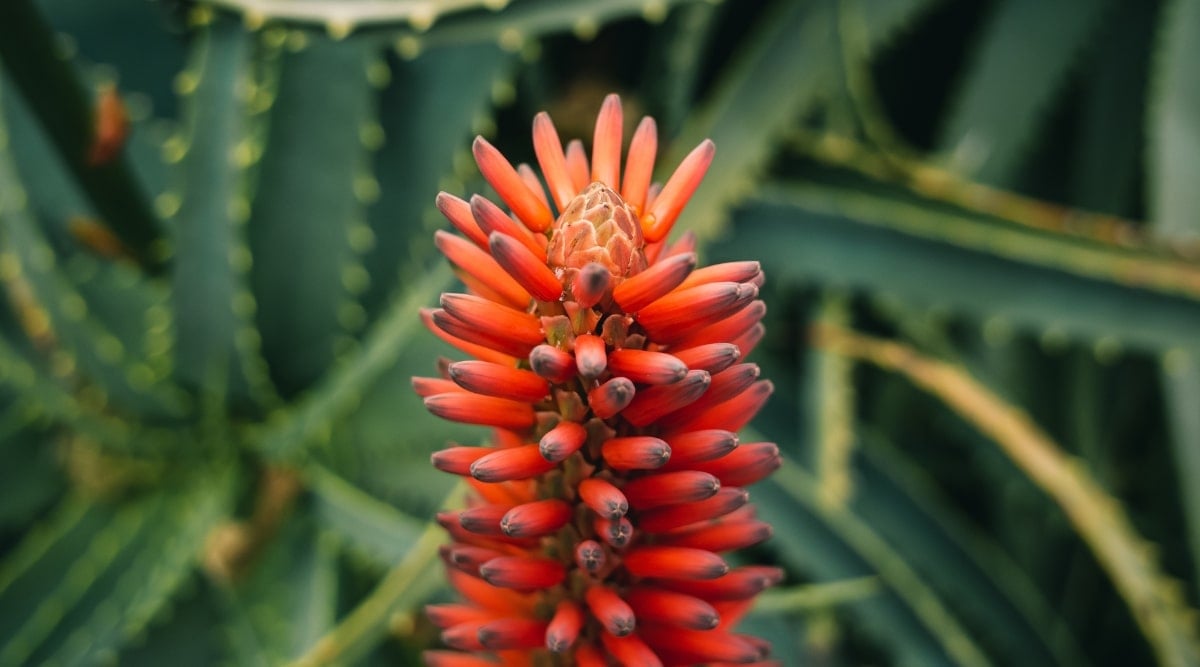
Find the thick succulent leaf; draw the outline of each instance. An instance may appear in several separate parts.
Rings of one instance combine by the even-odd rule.
[[[32,0],[17,0],[0,5],[0,61],[23,94],[50,137],[62,160],[71,170],[100,215],[140,261],[155,267],[161,266],[161,259],[153,248],[162,235],[162,227],[123,156],[119,154],[106,164],[92,165],[88,158],[93,142],[93,103],[79,81],[72,65],[58,53],[55,37]]]
[[[332,629],[311,646],[307,652],[291,663],[291,667],[312,667],[334,663],[354,662],[373,649],[383,637],[388,623],[398,611],[412,609],[443,585],[442,565],[437,555],[438,547],[445,538],[442,528],[431,521],[424,529],[397,564],[388,572],[369,595],[362,601]],[[443,500],[442,507],[459,507],[464,497],[465,485],[459,485]]]
[[[339,590],[338,581],[336,540],[319,529],[310,513],[304,510],[288,520],[267,551],[259,558],[247,580],[217,593],[225,610],[224,637],[229,659],[239,665],[280,665],[297,656],[331,628],[336,617]]]
[[[262,154],[247,237],[254,258],[251,277],[263,352],[274,380],[284,393],[293,393],[311,384],[333,362],[337,341],[344,341],[365,319],[351,296],[365,288],[366,275],[351,245],[353,232],[363,224],[364,201],[373,195],[373,180],[366,174],[367,150],[363,143],[364,130],[375,123],[368,72],[374,46],[360,40],[335,41],[315,34],[299,50],[285,49],[273,97],[265,143],[251,150]]]
[[[446,190],[463,197],[464,171],[475,172],[470,155],[470,139],[478,118],[487,113],[494,89],[512,89],[508,81],[515,57],[490,43],[428,50],[415,59],[381,59],[372,65],[374,71],[390,72],[390,81],[380,94],[378,121],[363,128],[370,141],[382,141],[372,160],[379,197],[368,213],[369,229],[354,229],[355,239],[367,236],[356,249],[367,251],[364,260],[371,283],[360,299],[368,315],[376,316],[396,289],[398,280],[412,279],[428,268],[427,258],[435,254],[429,231],[431,223],[441,225],[442,218],[433,205],[438,190]]]
[[[204,468],[169,491],[157,492],[116,507],[69,498],[45,527],[32,531],[0,568],[0,632],[6,638],[0,659],[6,665],[50,660],[63,664],[92,664],[119,649],[130,637],[141,631],[158,611],[168,604],[178,586],[190,575],[208,530],[230,509],[233,488],[231,471],[215,472]]]
[[[261,402],[272,403],[273,391],[259,352],[261,336],[252,328],[251,319],[256,303],[246,283],[252,257],[245,243],[245,223],[250,219],[250,170],[260,138],[252,114],[269,92],[252,68],[253,36],[232,20],[216,18],[204,25],[193,43],[193,61],[180,77],[186,105],[185,136],[177,138],[174,157],[180,158],[177,189],[165,195],[176,210],[172,291],[176,337],[176,369],[178,378],[212,396],[251,394]]]
[[[713,139],[719,152],[706,176],[704,186],[698,189],[680,219],[679,228],[693,230],[704,240],[718,235],[728,218],[729,208],[754,191],[756,181],[777,152],[782,136],[819,97],[837,87],[840,68],[832,33],[837,11],[833,3],[780,3],[771,14],[762,17],[746,44],[718,81],[713,93],[692,115],[660,166],[672,170],[689,150],[705,138]],[[908,0],[881,4],[887,11],[873,13],[875,2],[864,3],[863,14],[874,15],[869,33],[880,41],[931,4],[926,0]]]
[[[157,377],[154,368],[148,364],[143,325],[136,320],[119,322],[117,330],[91,312],[86,296],[62,270],[62,262],[32,216],[28,194],[16,175],[11,154],[0,145],[0,218],[5,242],[3,279],[10,301],[26,323],[25,331],[37,347],[51,354],[52,364],[59,375],[65,377],[82,374],[117,405],[158,418],[182,414],[183,406],[179,394],[169,389],[147,390]],[[120,275],[130,286],[130,310],[101,308],[108,316],[124,312],[147,313],[153,292],[130,266],[105,272],[110,276]],[[12,132],[11,128],[0,127],[0,134]]]
[[[254,447],[271,459],[284,459],[294,457],[313,445],[328,443],[336,423],[358,408],[376,381],[393,367],[414,341],[426,333],[415,314],[420,307],[430,303],[450,283],[450,270],[442,265],[410,284],[389,306],[367,335],[358,353],[334,366],[322,380],[290,407],[274,414],[262,425],[249,429],[248,435]]]
[[[136,94],[137,116],[149,110],[141,108],[148,101],[155,113],[163,117],[173,117],[176,103],[170,84],[175,74],[183,67],[186,53],[185,44],[170,29],[170,8],[161,3],[147,3],[140,0],[111,0],[103,4],[65,0],[35,0],[54,30],[70,36],[71,51],[79,67],[85,74],[85,87],[94,78],[107,76],[113,70],[119,73],[119,90],[123,95]],[[103,69],[98,73],[92,63],[100,65]],[[146,57],[147,52],[155,54],[153,58]]]
[[[318,526],[333,539],[341,541],[347,549],[375,566],[386,568],[401,560],[425,528],[425,523],[366,493],[319,465],[311,465],[305,470],[313,497],[313,513]]]
[[[1106,0],[1082,0],[1048,3],[1031,0],[1005,0],[995,6],[962,80],[962,86],[943,129],[940,150],[948,155],[950,169],[989,183],[1006,185],[1033,140],[1049,108],[1062,88],[1073,65],[1094,38],[1097,29],[1114,3]]]
[[[1187,275],[1195,269],[1178,260],[1085,244],[1010,227],[894,198],[816,185],[768,189],[759,199],[739,212],[732,243],[713,248],[715,258],[724,259],[725,248],[737,248],[738,257],[758,257],[773,276],[867,289],[886,298],[897,298],[916,307],[947,307],[980,319],[995,318],[1041,333],[1048,330],[1093,341],[1104,340],[1127,346],[1161,349],[1190,344],[1200,326],[1200,303],[1171,292],[1190,289]],[[1146,267],[1151,274],[1117,270],[1113,261]],[[1145,284],[1124,285],[1131,277]]]
[[[1150,140],[1148,162],[1150,190],[1148,194],[1153,226],[1160,233],[1171,238],[1200,239],[1200,188],[1196,187],[1195,175],[1200,172],[1200,84],[1195,75],[1195,63],[1200,56],[1200,3],[1175,1],[1168,3],[1160,19],[1159,48],[1155,62],[1154,96],[1148,117]],[[1176,463],[1178,467],[1193,560],[1200,568],[1200,491],[1194,481],[1200,473],[1200,457],[1194,444],[1200,436],[1200,420],[1195,406],[1200,398],[1200,349],[1193,338],[1192,344],[1164,364],[1164,388]]]
[[[1145,98],[1130,92],[1146,90],[1154,22],[1158,10],[1153,3],[1116,3],[1096,39],[1104,48],[1097,49],[1082,77],[1083,99],[1079,112],[1082,116],[1077,126],[1076,145],[1070,178],[1072,203],[1085,209],[1123,216],[1137,215],[1135,207],[1144,137],[1131,129],[1144,126]]]
[[[804,574],[820,581],[831,581],[877,573],[889,593],[846,606],[877,639],[888,646],[898,665],[985,665],[992,664],[945,605],[945,601],[867,521],[849,508],[838,509],[818,501],[815,478],[797,464],[787,462],[771,479],[756,486],[752,495],[761,515],[776,527],[774,541],[781,559]]]
[[[1200,189],[1195,187],[1195,175],[1200,169],[1200,82],[1195,75],[1195,64],[1200,56],[1200,6],[1193,2],[1175,1],[1168,4],[1160,19],[1159,51],[1156,55],[1152,100],[1148,116],[1150,188],[1148,193],[1152,222],[1161,234],[1177,237],[1200,238]]]
[[[50,434],[45,430],[21,425],[26,421],[20,405],[8,401],[0,419],[0,455],[6,463],[0,467],[0,488],[5,490],[0,496],[0,533],[25,525],[63,494],[65,484],[59,468]]]
[[[862,448],[865,455],[856,461],[853,474],[858,483],[851,505],[889,542],[947,598],[947,603],[998,664],[1040,664],[1077,665],[1088,664],[1080,647],[1063,622],[1023,571],[1001,549],[964,520],[945,497],[939,497],[914,461],[906,460],[899,452],[879,442]]]

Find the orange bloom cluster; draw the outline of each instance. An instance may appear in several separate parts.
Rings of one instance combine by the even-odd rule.
[[[453,541],[441,550],[451,582],[466,601],[427,607],[449,650],[428,651],[424,658],[431,667],[769,664],[767,643],[732,631],[758,592],[783,578],[778,568],[753,566],[731,568],[718,553],[754,545],[771,535],[741,488],[768,476],[782,462],[775,443],[739,443],[736,433],[756,414],[773,390],[746,357],[763,335],[764,303],[756,297],[763,278],[758,262],[734,262],[698,269],[692,235],[668,245],[665,238],[714,157],[712,141],[700,143],[661,188],[650,183],[657,149],[656,124],[645,117],[635,131],[622,172],[622,108],[615,94],[606,98],[597,120],[590,164],[579,140],[563,146],[548,114],[533,120],[534,146],[546,187],[528,165],[513,166],[487,140],[475,139],[474,155],[481,171],[512,214],[479,195],[467,202],[442,192],[436,204],[462,236],[439,231],[435,240],[471,294],[443,294],[439,308],[421,313],[428,328],[474,360],[440,363],[441,377],[413,379],[428,409],[441,418],[493,428],[491,447],[452,446],[431,456],[435,468],[465,477],[476,491],[468,509],[438,515]]]

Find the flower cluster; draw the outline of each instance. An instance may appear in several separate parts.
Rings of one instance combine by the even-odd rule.
[[[756,297],[763,278],[757,262],[736,262],[698,268],[692,235],[668,245],[665,238],[713,159],[714,145],[707,140],[691,152],[662,187],[650,184],[657,149],[656,124],[645,117],[634,133],[622,173],[622,108],[614,94],[606,99],[597,120],[590,164],[579,140],[563,146],[548,114],[533,120],[534,146],[546,187],[528,165],[515,167],[482,137],[473,144],[478,167],[511,212],[478,195],[467,201],[442,193],[436,204],[462,236],[439,231],[435,240],[471,294],[443,294],[439,308],[421,313],[427,327],[472,360],[440,363],[441,377],[413,379],[429,411],[448,420],[492,427],[492,447],[452,446],[432,455],[434,467],[464,477],[476,490],[468,509],[438,515],[453,541],[442,550],[450,581],[466,601],[427,607],[449,650],[428,651],[424,660],[433,667],[472,667],[484,665],[618,665],[767,664],[767,643],[732,631],[758,592],[782,579],[779,569],[759,566],[730,567],[718,553],[754,545],[772,534],[769,525],[757,519],[744,488],[778,468],[780,454],[773,442],[740,443],[735,433],[753,417],[773,391],[755,364],[743,362],[763,335],[764,303]]]

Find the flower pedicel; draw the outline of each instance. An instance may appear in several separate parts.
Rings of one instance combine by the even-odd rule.
[[[445,419],[492,427],[491,447],[452,446],[432,455],[434,467],[465,477],[475,490],[467,509],[438,516],[453,541],[440,552],[463,603],[430,605],[427,610],[450,650],[427,651],[424,660],[433,667],[501,665],[620,665],[767,664],[768,644],[732,630],[759,592],[783,578],[777,567],[730,567],[719,554],[758,543],[771,535],[741,489],[772,473],[782,461],[774,443],[739,443],[736,432],[754,416],[773,390],[754,364],[743,361],[763,335],[764,304],[757,297],[763,277],[757,262],[733,262],[698,269],[691,234],[670,245],[664,240],[713,159],[714,145],[706,140],[689,154],[662,188],[650,184],[658,143],[654,121],[644,117],[634,133],[622,175],[622,108],[613,94],[604,101],[596,125],[590,164],[579,140],[563,147],[548,114],[533,120],[534,146],[546,188],[525,164],[515,168],[486,140],[476,139],[473,152],[482,173],[512,214],[479,195],[467,202],[442,192],[436,204],[462,236],[438,231],[435,240],[471,294],[443,294],[440,308],[421,312],[432,332],[475,359],[440,364],[441,378],[413,378],[428,410]]]

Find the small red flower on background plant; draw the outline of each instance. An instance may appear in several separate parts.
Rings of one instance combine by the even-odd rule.
[[[757,544],[772,533],[757,517],[743,487],[768,476],[782,461],[773,443],[739,443],[736,432],[754,416],[773,390],[754,364],[743,361],[763,335],[764,303],[756,297],[763,278],[758,262],[734,262],[698,269],[691,234],[669,245],[665,238],[713,159],[714,145],[706,140],[690,153],[662,188],[650,183],[658,144],[654,121],[644,117],[634,134],[622,172],[622,109],[617,95],[604,101],[596,125],[590,164],[579,140],[563,147],[548,114],[533,120],[534,146],[546,188],[525,164],[514,168],[487,140],[475,139],[474,154],[481,172],[512,213],[477,195],[467,202],[442,192],[436,204],[462,236],[438,231],[435,240],[471,294],[443,294],[440,308],[421,312],[425,323],[439,337],[475,359],[440,363],[441,377],[413,379],[430,412],[449,420],[492,427],[491,447],[452,446],[431,456],[435,468],[465,477],[476,491],[467,509],[438,515],[453,541],[442,549],[450,581],[465,601],[426,608],[450,650],[428,651],[424,660],[433,667],[500,665],[669,665],[766,663],[767,643],[732,631],[758,592],[783,578],[776,567],[730,567],[718,553]]]

